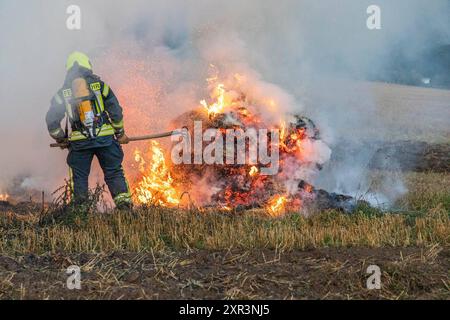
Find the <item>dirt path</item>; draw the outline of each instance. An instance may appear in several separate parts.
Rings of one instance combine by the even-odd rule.
[[[325,249],[284,253],[269,250],[246,252],[216,252],[198,251],[187,253],[178,252],[147,254],[118,253],[107,255],[82,254],[76,256],[54,255],[9,257],[0,255],[0,298],[5,299],[15,298],[38,299],[46,298],[57,299],[208,299],[367,299],[420,299],[424,298],[439,299],[450,299],[450,248],[431,247],[426,249],[419,248],[345,249]],[[382,290],[370,290],[366,289],[367,267],[376,263],[381,269]],[[67,290],[66,285],[67,276],[64,271],[71,265],[81,265],[81,290]]]

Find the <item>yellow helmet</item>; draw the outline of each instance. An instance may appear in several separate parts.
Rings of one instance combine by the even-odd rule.
[[[89,58],[86,54],[76,51],[72,53],[71,53],[68,58],[66,64],[66,70],[69,71],[75,64],[76,63],[81,67],[83,67],[87,69],[92,70],[92,66]]]

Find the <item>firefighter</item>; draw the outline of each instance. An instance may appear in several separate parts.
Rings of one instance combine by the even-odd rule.
[[[46,116],[47,127],[52,138],[69,149],[67,160],[70,170],[70,182],[74,202],[80,204],[88,198],[88,181],[92,160],[96,156],[104,173],[105,181],[118,209],[131,208],[131,196],[122,165],[124,155],[121,145],[129,142],[124,130],[123,115],[121,107],[111,88],[93,73],[91,63],[88,57],[80,52],[73,52],[67,59],[66,67],[67,73],[63,86],[52,99],[50,108]],[[61,122],[65,118],[65,130],[61,126]]]

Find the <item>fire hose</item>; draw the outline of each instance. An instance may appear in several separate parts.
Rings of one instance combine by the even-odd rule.
[[[177,130],[172,131],[149,135],[130,137],[127,139],[131,142],[138,141],[150,140],[155,139],[172,136],[173,135],[182,135],[183,133],[184,132]],[[69,145],[65,143],[54,143],[50,144],[51,149],[57,147],[61,148],[65,148]]]

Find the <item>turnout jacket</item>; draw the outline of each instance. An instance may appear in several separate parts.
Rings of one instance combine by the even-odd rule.
[[[116,132],[123,130],[123,111],[115,95],[108,85],[101,80],[99,76],[93,74],[91,70],[80,67],[69,71],[63,85],[51,99],[51,104],[46,116],[46,121],[49,132],[52,138],[57,139],[68,138],[70,142],[70,147],[74,149],[84,149],[107,146],[111,144]],[[71,88],[73,80],[79,77],[85,78],[92,95],[96,112],[102,116],[99,118],[100,124],[96,131],[96,138],[89,138],[82,133],[81,124],[78,113],[71,102],[72,96]],[[72,128],[70,133],[61,127],[61,122],[66,116],[66,126]]]

